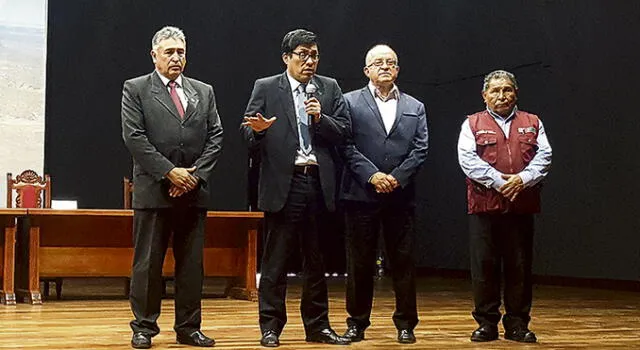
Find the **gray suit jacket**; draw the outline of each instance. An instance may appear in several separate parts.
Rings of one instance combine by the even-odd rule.
[[[415,197],[414,179],[415,175],[426,158],[428,147],[428,135],[425,108],[423,104],[411,96],[401,92],[398,100],[396,118],[390,132],[386,132],[383,121],[373,96],[367,86],[361,89],[344,94],[351,118],[352,136],[345,147],[341,148],[345,163],[345,169],[342,180],[340,198],[346,200],[369,202],[376,202],[384,200],[413,201]],[[401,186],[390,194],[377,194],[373,186],[368,182],[371,176],[378,171],[394,176]]]
[[[258,151],[261,159],[258,189],[258,209],[270,212],[276,212],[282,209],[287,199],[293,174],[296,154],[299,144],[297,121],[290,85],[286,73],[258,79],[255,83],[245,114],[254,115],[259,112],[267,118],[277,116],[276,120],[265,132],[256,133],[249,127],[241,125],[241,133],[251,148]],[[324,76],[316,75],[310,80],[318,89],[315,95],[321,103],[322,119],[312,127],[312,144],[319,166],[319,174],[325,205],[330,210],[334,210],[336,193],[335,184],[336,171],[333,158],[336,145],[343,144],[349,132],[349,118],[340,88],[335,80]]]
[[[177,206],[190,206],[206,208],[209,201],[209,191],[211,187],[208,180],[221,152],[223,131],[217,109],[212,86],[191,78],[183,77],[183,88],[188,100],[185,110],[185,117],[181,119],[166,87],[159,77],[156,71],[124,82],[121,113],[122,123],[122,137],[133,158],[133,178],[134,186],[132,207],[136,209],[147,208],[163,208]],[[191,167],[196,166],[195,174],[200,180],[199,187],[178,198],[171,198],[168,193],[170,181],[164,177],[174,167]]]

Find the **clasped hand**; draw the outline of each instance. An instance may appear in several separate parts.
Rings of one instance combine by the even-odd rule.
[[[499,191],[503,196],[507,198],[512,202],[515,200],[518,195],[525,187],[523,181],[519,175],[515,174],[516,175],[510,174],[503,174],[501,178],[508,181],[500,187]]]
[[[198,184],[198,180],[192,173],[196,170],[196,166],[189,168],[175,167],[168,172],[167,177],[172,183],[169,190],[169,195],[174,198],[182,195],[196,188]]]
[[[400,185],[397,180],[394,176],[380,172],[375,172],[370,179],[370,183],[374,186],[377,193],[391,193],[396,188]]]

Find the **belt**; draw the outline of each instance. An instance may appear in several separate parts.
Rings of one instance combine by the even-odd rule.
[[[294,169],[294,173],[297,173],[312,176],[317,176],[318,174],[318,169],[319,169],[318,165],[312,164],[310,165],[295,165]]]

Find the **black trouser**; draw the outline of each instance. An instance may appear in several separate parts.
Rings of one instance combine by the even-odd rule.
[[[500,321],[501,287],[502,272],[504,272],[504,293],[505,315],[503,319],[503,324],[506,330],[527,326],[530,320],[530,312],[532,301],[532,277],[531,279],[534,219],[532,214],[478,214],[470,216],[470,261],[475,309],[472,314],[479,325],[496,325]]]
[[[350,326],[355,325],[362,329],[367,328],[370,324],[370,319],[373,297],[375,258],[379,233],[381,227],[384,236],[385,250],[392,276],[396,302],[396,308],[392,318],[397,329],[414,329],[418,322],[416,300],[415,268],[412,251],[415,239],[414,222],[414,206],[406,203],[390,202],[381,204],[347,201],[345,205],[347,260],[347,292],[346,305],[349,316],[346,323]]]
[[[188,334],[200,329],[201,321],[201,298],[203,278],[203,263],[204,229],[206,214],[206,209],[193,208],[134,209],[134,254],[130,293],[130,302],[135,319],[129,324],[134,332],[142,332],[153,336],[159,333],[157,322],[160,313],[163,288],[162,277],[162,268],[170,237],[173,232],[173,252],[175,259],[175,321],[174,328],[177,333]]]
[[[317,175],[294,173],[286,204],[280,212],[266,213],[266,223],[267,229],[264,242],[259,290],[259,320],[262,333],[270,329],[280,334],[287,320],[285,303],[286,289],[286,262],[296,248],[300,247],[302,257],[303,287],[300,309],[306,333],[309,334],[329,327],[327,286],[324,274],[323,261],[319,243],[318,220],[322,220],[322,212],[326,212]]]

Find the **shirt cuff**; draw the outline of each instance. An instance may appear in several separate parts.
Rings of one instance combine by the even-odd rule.
[[[522,180],[525,187],[533,180],[533,177],[529,172],[525,171],[521,171],[518,175],[521,179]]]
[[[493,182],[491,185],[492,188],[499,191],[499,190],[507,181],[502,178],[501,176],[502,174],[498,172],[495,173],[497,174],[493,176]]]

